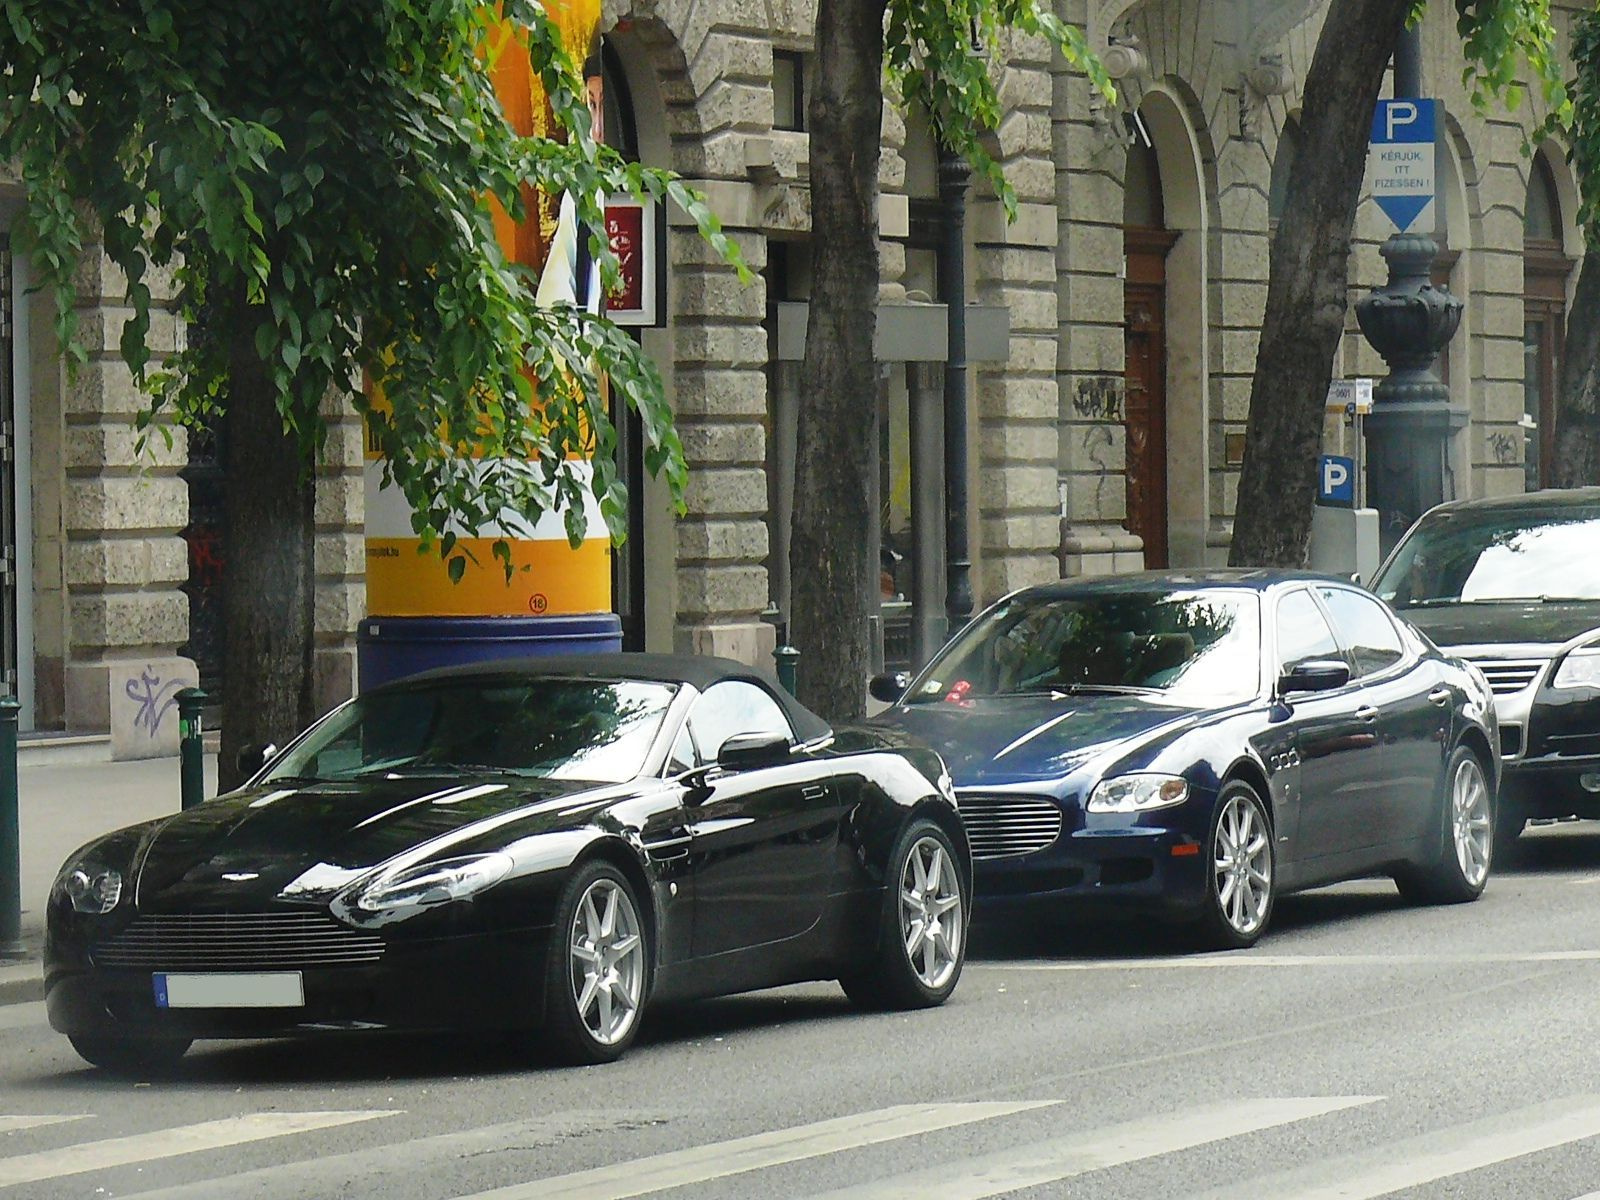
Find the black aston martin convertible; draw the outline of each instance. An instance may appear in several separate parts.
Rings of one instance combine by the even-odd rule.
[[[49,1021],[92,1064],[139,1070],[177,1059],[197,1037],[236,1038],[364,1028],[510,1030],[567,1062],[616,1059],[634,1039],[649,1001],[701,997],[814,979],[838,979],[851,998],[866,1006],[914,1008],[942,1003],[957,984],[964,957],[971,864],[949,777],[937,755],[887,731],[832,730],[761,674],[728,660],[608,654],[445,669],[373,690],[333,711],[268,761],[243,787],[181,814],[114,832],[82,848],[64,865],[49,895],[45,965]]]

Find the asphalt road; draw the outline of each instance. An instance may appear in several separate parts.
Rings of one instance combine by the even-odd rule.
[[[86,1068],[45,1024],[39,1003],[0,1008],[0,1200],[140,1196],[191,1200],[347,1197],[423,1200],[654,1196],[701,1200],[737,1197],[1065,1197],[1457,1198],[1564,1200],[1600,1194],[1600,824],[1533,829],[1474,906],[1412,910],[1386,881],[1367,881],[1282,900],[1275,930],[1251,953],[1191,957],[1140,927],[978,927],[965,978],[945,1009],[908,1015],[859,1015],[832,985],[794,988],[656,1013],[621,1064],[580,1070],[526,1066],[495,1041],[370,1038],[200,1046],[171,1079],[133,1084]]]

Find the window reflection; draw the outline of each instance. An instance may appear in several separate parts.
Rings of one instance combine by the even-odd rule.
[[[1238,590],[1215,589],[1183,592],[1142,591],[1028,599],[1001,606],[973,625],[934,662],[908,703],[1082,690],[1129,690],[1158,693],[1184,703],[1229,703],[1256,695],[1259,687],[1259,609],[1255,594]]]
[[[1409,538],[1373,588],[1379,596],[1399,607],[1534,598],[1600,599],[1600,514],[1588,509],[1555,515],[1503,514],[1487,520],[1465,520],[1457,514],[1445,514],[1428,522]]]

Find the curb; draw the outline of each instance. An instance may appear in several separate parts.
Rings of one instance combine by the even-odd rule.
[[[44,996],[44,986],[41,960],[32,954],[27,958],[17,962],[0,964],[0,1006],[42,1000]]]

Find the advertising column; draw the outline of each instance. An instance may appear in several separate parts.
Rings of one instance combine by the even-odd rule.
[[[523,656],[621,649],[621,623],[612,611],[610,541],[597,501],[588,496],[585,515],[586,538],[575,548],[569,542],[562,513],[546,513],[530,531],[489,527],[456,543],[469,554],[463,577],[456,583],[436,550],[420,553],[409,504],[396,486],[383,487],[381,455],[370,441],[365,454],[367,616],[358,634],[360,685],[365,688],[436,666]],[[539,273],[538,304],[573,303],[577,294],[578,232],[571,199],[531,195],[527,218],[518,224],[497,210],[495,226],[504,253]],[[511,124],[522,134],[554,135],[557,127],[524,45],[504,26],[491,47],[494,84]],[[544,0],[570,54],[587,59],[597,33],[600,0]],[[599,70],[587,80],[597,140],[603,139]],[[490,548],[501,535],[509,542],[513,570],[510,579]]]

